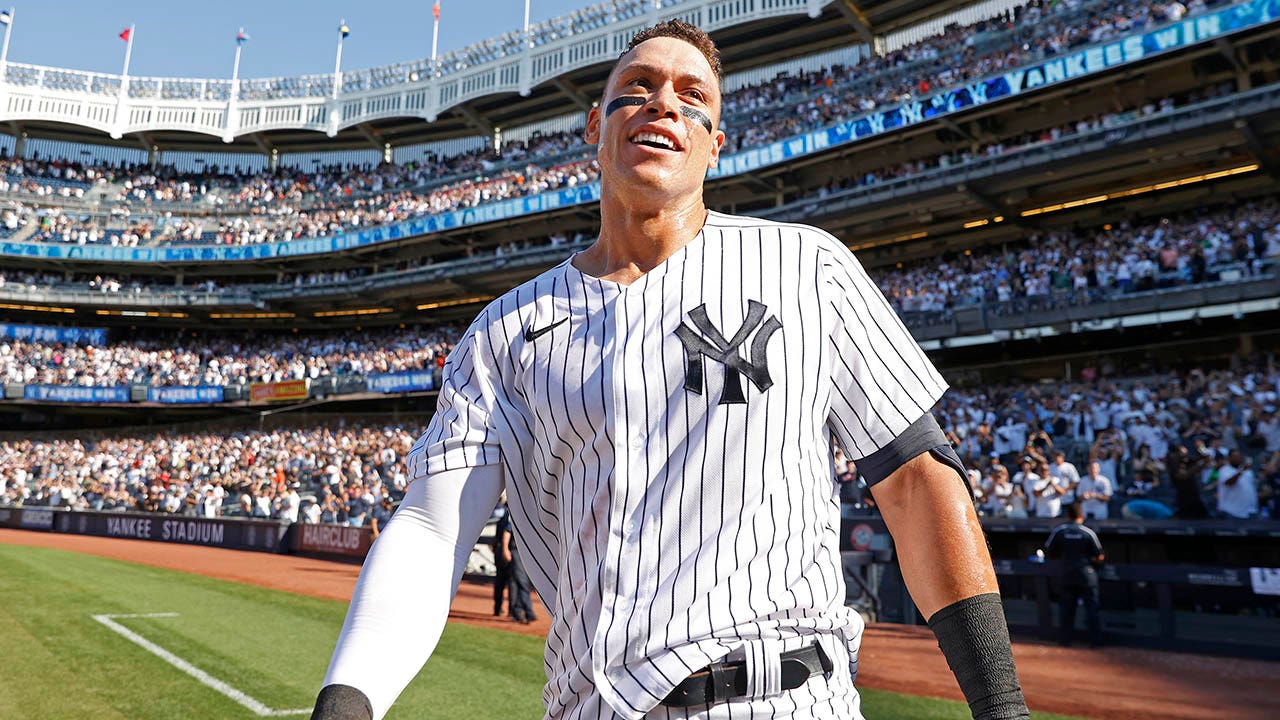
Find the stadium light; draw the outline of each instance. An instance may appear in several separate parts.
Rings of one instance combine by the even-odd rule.
[[[167,318],[188,318],[190,314],[178,312],[150,311],[112,310],[95,310],[96,315],[109,316]]]
[[[324,311],[312,313],[315,318],[329,317],[335,317],[358,316],[382,314],[394,312],[393,308],[384,308],[367,308],[347,310]]]
[[[73,314],[77,311],[73,308],[50,306],[41,306],[17,304],[0,303],[0,309],[37,312],[46,312],[68,314]]]
[[[1114,199],[1133,196],[1150,192],[1174,188],[1255,171],[1261,167],[1256,162],[1225,170],[1212,172],[1128,189],[1036,208],[1020,212],[1022,217],[1027,217],[1064,210]]]
[[[427,310],[475,303],[492,301],[495,296],[478,296],[463,299],[447,300],[421,304],[416,307],[417,310]]]
[[[294,313],[282,312],[274,313],[210,313],[209,319],[285,319],[297,317]]]

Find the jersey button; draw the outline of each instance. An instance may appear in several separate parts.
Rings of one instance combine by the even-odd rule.
[[[637,432],[632,435],[631,442],[632,449],[643,449],[645,446],[645,436]]]

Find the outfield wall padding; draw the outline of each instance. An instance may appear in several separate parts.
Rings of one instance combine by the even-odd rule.
[[[368,527],[348,527],[332,524],[298,524],[294,529],[292,547],[295,552],[303,554],[363,558],[367,555],[373,541],[372,530]]]
[[[56,511],[50,508],[0,508],[0,527],[45,531],[52,531],[54,527],[54,517]]]

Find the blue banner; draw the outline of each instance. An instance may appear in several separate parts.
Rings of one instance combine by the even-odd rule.
[[[172,404],[205,403],[220,403],[224,401],[224,388],[220,386],[187,386],[183,387],[149,387],[147,394],[149,402]]]
[[[0,323],[0,337],[10,338],[30,342],[49,342],[53,343],[102,345],[106,344],[107,333],[106,329],[98,328],[68,328],[47,326],[21,325]]]
[[[936,117],[1063,82],[1187,46],[1280,18],[1280,0],[1253,0],[1245,3],[1202,15],[1144,33],[1097,45],[982,80],[968,86],[933,94],[924,98],[786,140],[776,142],[720,159],[719,165],[707,175],[711,178],[725,177],[749,172],[838,145],[851,142]]]
[[[103,387],[93,387],[46,385],[25,385],[24,390],[24,397],[29,400],[49,402],[104,403],[129,403],[131,399],[129,386]]]
[[[372,392],[393,393],[429,390],[434,389],[434,371],[430,369],[385,374],[371,375],[367,377],[367,388]]]
[[[1250,0],[1240,4],[1029,65],[955,89],[945,91],[829,127],[720,158],[719,165],[707,174],[711,179],[737,175],[968,108],[1060,83],[1280,19],[1280,0]],[[81,259],[120,262],[172,263],[235,260],[254,260],[336,252],[461,227],[497,221],[559,208],[593,203],[600,199],[600,185],[596,182],[554,192],[513,199],[336,236],[243,246],[120,247],[45,243],[0,242],[0,254],[53,259]]]

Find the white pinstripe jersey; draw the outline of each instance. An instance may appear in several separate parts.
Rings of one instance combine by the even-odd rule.
[[[933,405],[947,386],[845,245],[815,228],[712,213],[696,239],[627,287],[587,276],[567,261],[500,297],[482,312],[447,360],[437,413],[410,459],[416,475],[496,462],[504,466],[510,508],[529,575],[553,615],[545,656],[547,717],[642,717],[692,672],[750,641],[816,635],[836,636],[856,651],[862,620],[846,608],[838,547],[839,508],[833,481],[831,443],[833,435],[853,458],[862,458],[889,442]]]

